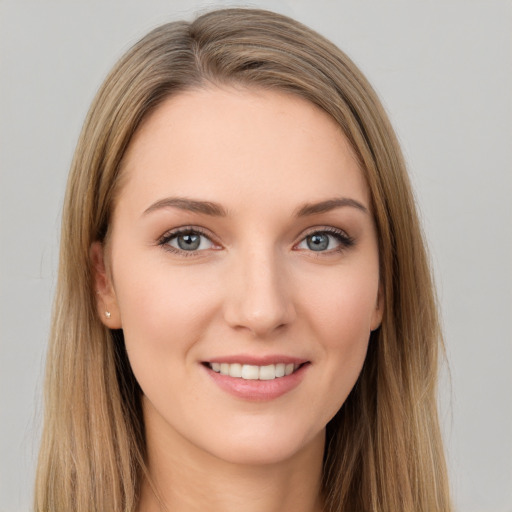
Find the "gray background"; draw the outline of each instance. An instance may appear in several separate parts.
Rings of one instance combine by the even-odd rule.
[[[440,392],[442,417],[457,510],[463,512],[512,512],[512,227],[512,101],[512,5],[511,1],[471,0],[403,1],[265,0],[239,4],[266,7],[295,17],[332,39],[358,63],[379,92],[401,139],[416,190],[435,269],[445,329],[452,385],[445,370]],[[0,0],[0,512],[29,510],[40,423],[42,371],[58,257],[59,216],[67,172],[83,118],[97,88],[114,61],[147,30],[170,19],[188,18],[208,5],[234,5],[226,2],[176,1],[98,1]]]

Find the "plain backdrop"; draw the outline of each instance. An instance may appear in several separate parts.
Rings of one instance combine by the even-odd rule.
[[[435,269],[444,324],[452,386],[445,370],[441,385],[441,413],[456,506],[459,512],[512,512],[512,39],[512,2],[503,0],[372,1],[358,0],[264,0],[236,4],[268,8],[295,17],[333,40],[360,66],[378,91],[399,135],[409,165]],[[139,0],[54,1],[0,0],[0,463],[0,512],[27,511],[31,508],[32,484],[40,430],[43,366],[58,259],[59,219],[67,172],[83,119],[97,88],[116,59],[151,28],[166,21],[187,18],[212,6],[235,5],[225,2]]]

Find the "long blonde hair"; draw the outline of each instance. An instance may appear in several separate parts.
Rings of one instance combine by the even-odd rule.
[[[144,429],[138,387],[126,358],[122,331],[107,330],[97,317],[89,251],[92,243],[106,237],[119,183],[120,161],[138,125],[163,100],[184,90],[214,84],[236,84],[282,90],[301,96],[325,110],[337,121],[357,154],[369,188],[378,236],[385,311],[381,327],[371,335],[367,358],[355,388],[327,428],[323,481],[325,510],[331,512],[431,512],[451,510],[444,456],[438,421],[436,397],[438,359],[443,349],[430,270],[414,201],[400,148],[383,108],[367,80],[345,54],[321,36],[289,18],[266,11],[246,9],[229,9],[210,12],[191,22],[173,22],[157,28],[135,45],[116,65],[97,94],[84,125],[71,168],[63,214],[59,273],[47,367],[44,426],[37,474],[35,508],[39,512],[133,512],[137,507],[140,485],[146,473]]]

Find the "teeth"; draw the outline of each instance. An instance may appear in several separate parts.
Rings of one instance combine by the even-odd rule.
[[[237,363],[235,363],[229,365],[229,376],[238,378],[242,377],[242,365]]]
[[[262,380],[271,380],[275,379],[275,365],[269,365],[265,366],[261,366],[259,369],[259,379]]]
[[[209,363],[209,367],[215,372],[232,377],[245,379],[248,380],[271,380],[292,374],[301,365],[291,363],[287,364],[281,363],[262,366],[251,365],[236,363]]]
[[[241,376],[243,379],[252,380],[257,380],[259,377],[259,368],[258,366],[248,365],[243,365],[242,367],[242,371]]]

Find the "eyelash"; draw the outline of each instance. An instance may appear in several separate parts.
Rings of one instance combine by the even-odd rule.
[[[340,253],[352,247],[355,243],[355,239],[351,237],[344,231],[340,229],[332,227],[324,227],[313,229],[304,235],[301,239],[294,247],[305,241],[309,237],[315,235],[326,234],[335,238],[340,245],[334,249],[323,251],[307,251],[312,253],[316,253],[315,256],[319,257],[334,253]],[[198,255],[202,251],[192,250],[190,251],[178,249],[168,244],[170,241],[182,235],[196,234],[207,238],[211,243],[215,245],[215,243],[207,232],[200,227],[186,226],[165,233],[158,241],[158,245],[162,247],[163,249],[172,253],[187,257],[193,257]]]
[[[213,242],[212,237],[207,232],[202,229],[198,227],[187,226],[180,228],[167,232],[158,240],[158,245],[162,247],[165,250],[172,253],[187,257],[192,257],[197,256],[197,254],[202,251],[191,251],[181,250],[169,245],[170,241],[180,236],[193,234],[197,234],[206,238],[213,244],[215,245],[215,242]]]
[[[309,237],[320,234],[326,234],[331,236],[335,238],[339,242],[339,246],[333,249],[325,251],[316,251],[310,250],[309,252],[313,253],[318,257],[335,253],[340,253],[352,247],[355,243],[355,239],[347,234],[346,232],[340,229],[332,227],[323,227],[321,228],[314,228],[303,236],[299,243],[299,244],[306,240]]]

